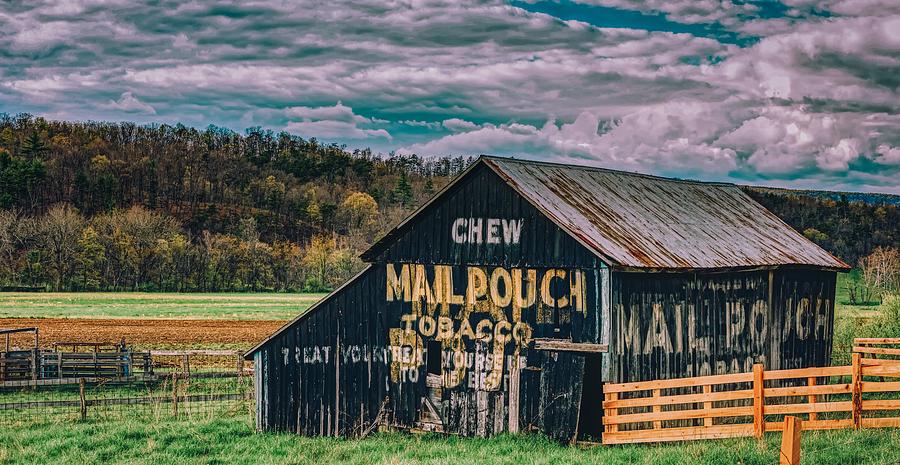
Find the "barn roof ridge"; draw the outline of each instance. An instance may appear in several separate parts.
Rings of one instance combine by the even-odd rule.
[[[686,179],[655,175],[651,174],[592,165],[569,164],[561,162],[548,161],[544,160],[535,160],[512,157],[504,157],[492,155],[481,155],[478,159],[493,160],[509,163],[518,163],[528,165],[541,165],[573,170],[596,171],[612,174],[619,175],[643,178],[653,180],[710,186],[736,187],[740,189],[741,185],[724,181],[709,181],[693,179]]]
[[[847,265],[808,239],[753,199],[735,184],[682,180],[594,167],[530,161],[500,157],[484,157],[485,162],[510,186],[568,234],[609,264],[624,270],[672,270],[742,268],[795,265],[835,269],[850,269]]]

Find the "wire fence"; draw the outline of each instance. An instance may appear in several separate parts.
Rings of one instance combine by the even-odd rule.
[[[238,353],[230,351],[151,351],[138,354],[128,354],[131,359],[128,368],[112,373],[102,365],[94,371],[89,370],[82,353],[79,357],[60,356],[50,361],[63,368],[59,372],[39,367],[37,374],[0,381],[0,425],[7,426],[45,421],[114,420],[130,418],[161,420],[176,418],[198,419],[251,414],[254,407],[252,370],[240,357]],[[76,361],[83,364],[77,369],[67,367],[66,362],[74,365]],[[48,357],[44,354],[36,360],[47,362]],[[81,376],[70,376],[70,371]]]

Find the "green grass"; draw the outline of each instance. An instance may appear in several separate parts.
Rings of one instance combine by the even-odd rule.
[[[192,294],[165,293],[0,293],[0,318],[174,318],[268,320],[286,320],[295,317],[321,298],[325,294],[247,293]]]
[[[228,418],[146,421],[130,420],[76,423],[68,422],[52,422],[0,429],[0,463],[48,464],[99,463],[160,464],[323,464],[340,463],[365,465],[384,464],[617,464],[778,464],[780,434],[769,434],[763,443],[750,439],[702,441],[664,445],[642,445],[582,448],[561,446],[538,436],[506,436],[484,439],[408,435],[400,433],[382,434],[360,440],[344,440],[328,438],[305,438],[290,434],[255,433],[248,415]],[[895,430],[846,431],[804,432],[802,438],[802,461],[809,464],[897,464],[896,448],[900,446],[900,434]]]
[[[883,305],[877,303],[873,303],[868,305],[855,305],[850,303],[849,294],[847,290],[847,285],[850,280],[856,279],[855,274],[859,272],[855,270],[851,273],[838,273],[837,276],[835,304],[835,311],[836,318],[858,318],[869,319],[879,315],[883,309]]]
[[[171,396],[173,385],[171,379],[164,378],[157,381],[122,384],[116,383],[100,384],[88,383],[85,390],[86,398],[93,399]],[[8,388],[0,389],[0,404],[20,402],[56,401],[76,401],[80,399],[79,384],[61,384],[36,387]],[[252,379],[245,377],[241,378],[195,378],[187,380],[178,380],[179,395],[231,394],[252,392]]]
[[[252,293],[191,293],[187,294],[171,293],[0,293],[0,318],[66,317],[71,318],[187,318],[210,319],[257,319],[286,320],[295,317],[321,298],[326,294]],[[870,318],[880,314],[881,305],[850,305],[845,283],[852,277],[847,273],[838,273],[836,294],[836,317],[841,318]]]

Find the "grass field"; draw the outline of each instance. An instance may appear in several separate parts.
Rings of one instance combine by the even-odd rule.
[[[0,318],[141,318],[214,319],[241,320],[289,320],[302,312],[326,294],[239,293],[199,294],[154,293],[0,293]]]
[[[635,464],[778,464],[780,434],[769,434],[761,444],[753,439],[706,441],[655,446],[626,446],[582,448],[561,446],[537,436],[504,436],[488,439],[383,434],[360,440],[343,440],[327,438],[305,438],[290,434],[256,433],[247,415],[234,418],[148,422],[132,420],[60,424],[50,423],[0,429],[0,463],[46,464],[100,463],[159,464],[320,464],[340,463],[365,465],[382,464]],[[896,430],[865,430],[861,431],[805,432],[802,438],[802,462],[809,464],[896,464],[898,459],[896,451],[900,444],[900,433]]]
[[[874,303],[869,305],[851,305],[847,287],[848,282],[854,277],[849,273],[838,273],[836,287],[835,310],[837,318],[872,318],[878,315],[882,309],[882,305]]]
[[[189,294],[167,293],[0,293],[0,318],[118,318],[149,319],[154,318],[252,320],[289,320],[306,310],[326,294],[254,293],[193,293]],[[838,317],[853,317],[870,318],[878,314],[882,308],[878,305],[850,305],[846,284],[851,275],[839,272],[836,293],[836,312]]]

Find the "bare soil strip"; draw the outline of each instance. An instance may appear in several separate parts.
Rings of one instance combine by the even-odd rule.
[[[166,319],[126,319],[122,318],[108,319],[30,318],[0,318],[0,328],[38,327],[40,336],[40,346],[49,348],[55,342],[70,342],[74,341],[115,343],[124,338],[129,345],[143,348],[174,347],[184,348],[205,347],[226,347],[238,349],[248,349],[281,327],[286,321],[260,320],[188,320]],[[14,339],[13,344],[23,346],[30,344],[29,336]]]

